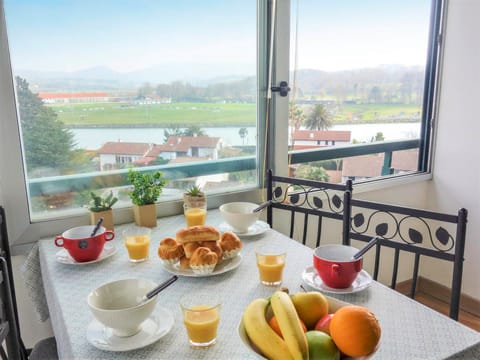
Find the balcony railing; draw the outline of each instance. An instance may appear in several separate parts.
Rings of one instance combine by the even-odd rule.
[[[129,185],[127,178],[128,169],[104,171],[77,174],[37,178],[28,180],[29,197],[49,195],[68,192],[76,192]],[[420,139],[391,141],[316,149],[310,150],[291,151],[291,164],[298,164],[310,162],[337,159],[371,154],[384,153],[384,164],[382,170],[382,175],[392,174],[391,164],[392,154],[395,151],[418,148],[420,144]],[[146,171],[159,170],[170,180],[179,180],[193,177],[250,170],[255,170],[257,166],[255,156],[247,156],[189,163],[161,165],[135,168],[139,171]]]

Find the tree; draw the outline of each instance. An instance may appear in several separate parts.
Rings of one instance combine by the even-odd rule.
[[[296,104],[292,101],[290,101],[289,106],[289,123],[290,127],[296,130],[300,129],[303,124],[305,121],[306,117],[302,109]]]
[[[30,91],[28,82],[20,77],[16,77],[16,85],[18,100],[24,152],[27,170],[30,173],[35,170],[44,168],[64,170],[70,165],[71,153],[74,146],[74,135],[65,127],[64,123],[57,119],[57,114],[50,108],[46,107],[38,96]]]
[[[372,137],[370,142],[375,142],[384,141],[385,139],[385,138],[382,132],[377,132],[375,136],[376,137]]]
[[[206,135],[203,129],[202,130],[199,126],[193,125],[191,125],[183,131],[183,136],[202,136]]]
[[[311,130],[328,130],[332,126],[331,115],[323,104],[317,104],[307,118],[305,122],[306,127]]]
[[[330,181],[329,180],[329,176],[325,169],[323,167],[313,166],[306,164],[304,165],[300,165],[295,172],[295,177],[300,178],[319,181],[326,182]]]
[[[239,129],[239,135],[242,139],[242,144],[245,144],[245,138],[247,137],[248,133],[248,132],[247,128],[243,128],[245,127]]]

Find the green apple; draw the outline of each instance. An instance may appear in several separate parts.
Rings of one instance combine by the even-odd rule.
[[[324,295],[319,292],[312,291],[310,292],[299,292],[291,296],[292,300],[298,314],[300,318],[305,324],[308,330],[313,330],[319,319],[328,313],[328,302]]]
[[[307,332],[306,331],[306,335],[309,349],[309,360],[340,360],[340,352],[332,339],[329,335],[321,331],[312,330]]]

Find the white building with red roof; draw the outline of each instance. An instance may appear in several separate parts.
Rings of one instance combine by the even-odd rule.
[[[100,166],[101,170],[107,170],[117,168],[121,165],[126,164],[149,165],[157,159],[161,158],[170,162],[177,162],[177,159],[183,162],[188,158],[190,161],[218,159],[218,153],[222,146],[221,138],[217,137],[199,136],[170,136],[165,144],[134,143],[130,142],[107,142],[97,151],[100,161]]]
[[[322,147],[331,146],[336,146],[349,145],[351,141],[351,131],[325,130],[295,130],[293,134],[292,139],[294,150],[298,150]]]

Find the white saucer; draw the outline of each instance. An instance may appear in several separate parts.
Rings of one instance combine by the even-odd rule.
[[[251,226],[249,228],[247,232],[243,232],[241,233],[234,230],[229,224],[225,223],[220,224],[218,229],[222,232],[228,231],[233,232],[241,238],[246,237],[251,237],[256,236],[262,234],[267,231],[271,227],[266,222],[258,220]]]
[[[331,293],[343,294],[359,292],[369,287],[372,281],[371,277],[365,270],[361,270],[357,277],[351,286],[347,288],[343,289],[337,289],[329,287],[325,285],[320,277],[317,273],[313,266],[310,266],[305,269],[302,274],[302,278],[306,284],[320,291]]]
[[[236,268],[241,264],[242,257],[240,252],[238,255],[230,259],[224,260],[216,265],[215,269],[211,273],[207,274],[199,274],[195,273],[190,269],[182,269],[179,267],[179,263],[172,265],[161,262],[164,269],[170,273],[175,274],[180,276],[193,277],[208,277],[218,275],[232,270]]]
[[[114,244],[106,243],[100,255],[96,260],[85,262],[78,262],[73,259],[65,248],[56,253],[56,260],[61,263],[65,264],[74,265],[84,265],[98,262],[103,260],[113,255],[118,251]]]
[[[157,306],[155,312],[146,320],[142,323],[140,332],[130,337],[119,337],[113,334],[112,329],[106,327],[95,319],[90,323],[87,329],[87,340],[94,346],[99,349],[109,351],[127,351],[144,347],[155,342],[168,333],[172,329],[174,322],[174,318],[170,310]]]

